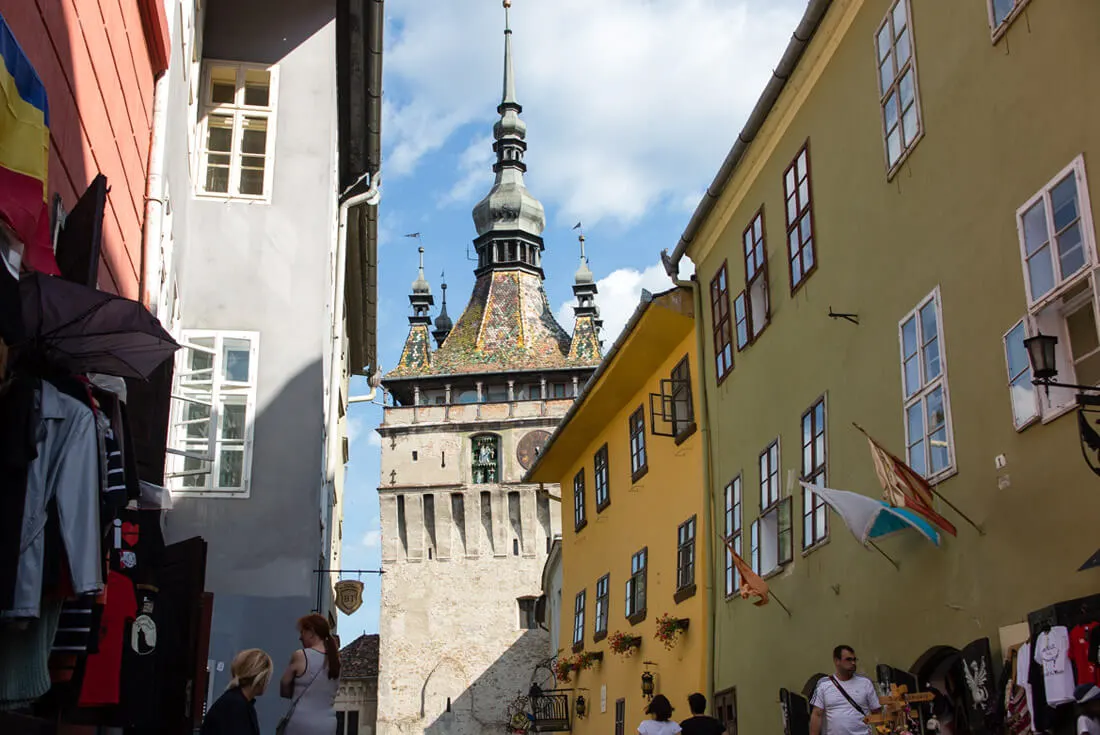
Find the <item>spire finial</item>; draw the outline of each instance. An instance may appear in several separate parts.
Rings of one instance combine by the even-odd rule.
[[[505,62],[504,79],[501,104],[505,105],[509,104],[514,105],[518,104],[516,98],[511,45],[511,35],[509,11],[511,4],[511,0],[504,0],[503,5],[505,13]]]
[[[418,247],[419,259],[419,269],[422,275],[424,264],[424,253],[425,251],[422,245]]]

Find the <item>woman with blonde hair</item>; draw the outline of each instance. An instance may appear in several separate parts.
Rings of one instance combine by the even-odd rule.
[[[273,672],[273,663],[269,655],[260,649],[246,649],[236,655],[231,665],[232,678],[227,689],[208,711],[201,729],[201,735],[261,735],[255,708],[255,698],[263,694]]]
[[[325,617],[315,613],[300,618],[297,624],[302,648],[294,652],[280,682],[280,695],[292,701],[289,709],[280,722],[277,732],[287,735],[330,735],[335,732],[337,723],[334,702],[340,681],[340,664],[338,644]]]

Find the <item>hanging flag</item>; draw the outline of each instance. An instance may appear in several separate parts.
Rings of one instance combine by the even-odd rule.
[[[883,490],[883,499],[894,507],[907,508],[922,516],[952,536],[957,536],[957,531],[954,525],[933,509],[934,494],[930,484],[921,476],[904,462],[892,454],[860,427],[855,426],[867,437],[871,451],[876,473]]]
[[[25,246],[24,260],[32,268],[55,276],[59,273],[53,253],[47,204],[47,173],[49,153],[49,114],[45,87],[4,19],[0,15],[0,217],[15,233]]]
[[[753,604],[760,606],[769,603],[769,588],[767,584],[741,557],[734,549],[730,539],[724,537],[723,541],[729,552],[741,578],[741,584],[739,592],[742,599],[748,599],[751,595],[760,598]]]

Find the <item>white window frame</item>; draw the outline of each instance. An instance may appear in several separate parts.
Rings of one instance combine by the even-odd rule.
[[[782,473],[782,446],[781,437],[776,437],[758,457],[757,466],[761,474],[760,478],[759,515],[750,528],[750,554],[752,558],[751,566],[756,573],[764,577],[776,574],[794,561],[794,519],[793,500],[783,486]],[[780,542],[780,516],[785,506],[788,517],[788,548],[784,551]],[[759,460],[768,455],[768,491],[764,490],[763,469]],[[772,467],[770,453],[773,445],[775,449],[775,463]],[[774,494],[771,488],[771,476],[775,477]],[[768,569],[762,569],[765,562],[769,564]]]
[[[1030,0],[1015,0],[1014,7],[999,24],[995,18],[994,0],[986,0],[988,15],[988,20],[991,31],[991,41],[995,44],[1004,36],[1008,29],[1023,12]]]
[[[257,407],[259,331],[185,330],[181,330],[182,349],[177,353],[173,391],[172,421],[169,432],[168,480],[172,495],[235,498],[250,498],[255,421]],[[244,396],[246,409],[243,448],[241,487],[237,488],[222,488],[214,484],[219,476],[220,460],[218,432],[221,399],[226,396]],[[201,454],[188,450],[188,443],[182,436],[184,411],[187,405],[196,400],[192,395],[210,393],[212,397],[206,452]],[[249,341],[249,380],[243,383],[226,381],[220,378],[223,373],[223,346],[226,339]],[[211,349],[197,345],[195,340],[214,339],[212,375],[213,380],[209,390],[195,390],[181,381],[190,374],[189,359],[191,351],[198,350],[209,353]],[[185,487],[182,483],[185,457],[180,452],[204,457],[203,468],[207,483],[202,487]]]
[[[923,137],[924,130],[919,88],[919,76],[917,66],[915,37],[909,0],[894,0],[884,18],[876,28],[874,38],[876,87],[880,98],[880,120],[882,128],[884,151],[888,181],[893,178]],[[909,143],[905,144],[904,129],[904,112],[902,108],[900,84],[907,71],[911,71],[913,79],[913,91],[917,130]],[[886,103],[894,94],[896,98],[898,116],[895,128],[900,136],[901,150],[896,161],[890,162],[889,131],[886,127]],[[906,23],[905,27],[909,40],[909,57],[899,68],[897,62],[897,36],[894,23],[894,12],[899,5],[904,5]],[[894,74],[888,87],[884,91],[881,67],[884,61],[879,45],[879,35],[885,27],[888,31],[890,47],[889,52]]]
[[[800,434],[802,477],[804,481],[827,488],[829,444],[828,431],[828,403],[826,394],[816,399],[803,414],[800,421]],[[814,493],[806,488],[802,488],[802,553],[806,555],[829,541],[830,534],[830,507]],[[821,430],[822,450],[821,463],[807,468],[806,453],[810,448],[812,458],[816,459],[816,436],[813,432],[816,422],[813,415],[820,404],[822,415]],[[811,430],[810,445],[805,444],[806,419],[810,419]],[[817,520],[823,517],[824,533],[819,537],[817,533]],[[812,536],[811,543],[807,544],[807,522],[812,524]]]
[[[957,461],[954,444],[952,416],[948,380],[948,363],[946,355],[943,313],[939,285],[932,292],[920,300],[917,305],[898,322],[899,358],[903,405],[902,419],[904,428],[906,446],[905,457],[907,463],[912,466],[910,448],[913,443],[909,435],[908,410],[919,402],[922,407],[923,445],[925,456],[926,479],[932,483],[939,482],[957,472]],[[935,472],[931,471],[930,434],[928,430],[926,400],[938,387],[942,389],[949,460],[946,466]],[[939,374],[933,379],[926,379],[924,352],[926,345],[920,320],[920,311],[930,303],[934,304],[937,323],[937,337],[940,366]],[[917,336],[917,361],[919,386],[912,396],[906,395],[905,354],[903,330],[906,323],[912,319],[916,320]]]
[[[204,59],[202,63],[199,138],[195,147],[197,158],[196,166],[195,195],[200,198],[227,201],[242,201],[270,203],[272,194],[274,175],[275,142],[277,125],[279,67],[275,65],[257,64],[209,59]],[[263,193],[259,195],[239,194],[243,132],[243,121],[245,117],[262,117],[267,119]],[[232,116],[233,123],[228,192],[209,192],[205,190],[207,169],[208,120],[212,114]],[[233,104],[211,102],[212,88],[211,70],[215,67],[230,67],[236,69],[236,85],[235,100]],[[269,72],[269,104],[265,107],[244,105],[245,75],[249,70]]]
[[[1096,248],[1087,179],[1083,155],[1078,155],[1073,161],[1060,171],[1035,194],[1016,210],[1016,220],[1019,250],[1029,311],[1033,312],[1060,298],[1088,275],[1097,262]],[[1053,215],[1050,197],[1051,191],[1071,174],[1075,176],[1077,189],[1079,214],[1085,263],[1079,270],[1065,277],[1060,272],[1060,260],[1055,252]],[[1052,267],[1056,269],[1056,284],[1050,292],[1037,297],[1031,291],[1023,217],[1039,200],[1043,201],[1046,212],[1048,243],[1052,260]]]
[[[605,574],[597,580],[595,592],[594,629],[594,636],[607,635],[609,617],[610,587],[610,574]]]
[[[1007,376],[1007,384],[1014,427],[1020,432],[1040,420],[1042,414],[1041,403],[1038,389],[1031,383],[1032,377],[1032,369],[1025,350],[1025,369],[1014,374],[1009,358],[1009,336],[1018,329],[1022,330],[1022,340],[1032,336],[1029,320],[1025,318],[1018,321],[1008,330],[1003,334],[1002,341],[1004,346]],[[1030,415],[1017,418],[1016,403],[1016,396],[1014,390],[1014,384],[1021,378],[1034,399],[1035,405],[1034,412]]]
[[[1087,176],[1083,155],[1079,155],[1042,186],[1040,190],[1017,209],[1016,218],[1019,252],[1028,307],[1027,328],[1029,336],[1041,332],[1057,336],[1056,361],[1059,382],[1079,383],[1074,365],[1066,317],[1082,308],[1091,299],[1094,319],[1100,331],[1100,314],[1097,247]],[[1050,192],[1070,175],[1075,176],[1081,240],[1085,263],[1079,270],[1067,277],[1058,279],[1061,274],[1056,270],[1056,283],[1049,293],[1033,298],[1027,263],[1023,215],[1042,199],[1044,205],[1049,239],[1054,231]],[[1048,391],[1038,391],[1041,421],[1048,424],[1076,407],[1076,390],[1053,387]],[[1053,268],[1060,268],[1060,262],[1052,240],[1048,242]]]

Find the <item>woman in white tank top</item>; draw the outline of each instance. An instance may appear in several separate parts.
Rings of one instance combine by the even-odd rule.
[[[340,681],[340,666],[338,646],[326,620],[322,615],[312,614],[298,620],[299,637],[303,647],[293,653],[289,664],[280,681],[280,695],[291,700],[290,708],[285,718],[285,735],[332,735],[336,730],[336,719],[334,702]]]

